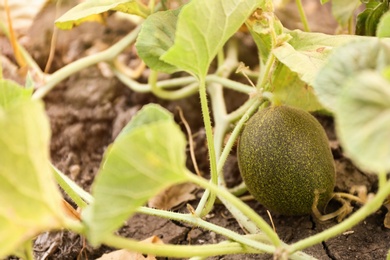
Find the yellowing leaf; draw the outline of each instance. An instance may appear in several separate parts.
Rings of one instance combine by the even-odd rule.
[[[14,83],[15,92],[9,91],[12,95],[2,95],[1,99],[9,99],[0,104],[0,217],[0,259],[12,253],[23,243],[43,231],[61,227],[64,216],[61,206],[61,197],[54,181],[49,163],[49,148],[50,130],[48,121],[41,101],[35,101],[25,98],[21,98],[24,94],[14,94],[19,91],[24,91]],[[0,85],[0,94],[6,85],[10,86],[8,82],[1,80]]]
[[[143,5],[138,2],[140,1],[128,0],[86,0],[78,5],[71,9],[55,21],[56,26],[64,30],[70,29],[86,21],[100,21],[101,16],[99,15],[110,10],[123,12],[125,13],[138,15],[142,17],[149,15],[149,10]]]
[[[297,30],[287,33],[293,37],[290,41],[275,49],[273,52],[277,59],[288,67],[292,71],[297,73],[301,80],[312,86],[319,70],[327,60],[333,48],[353,40],[358,39],[356,36],[344,35],[328,35],[320,33],[308,33]]]

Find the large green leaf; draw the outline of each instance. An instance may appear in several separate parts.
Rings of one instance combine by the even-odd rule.
[[[146,17],[149,13],[146,7],[140,4],[139,1],[131,0],[86,0],[71,9],[55,21],[56,26],[64,30],[70,29],[84,22],[89,21],[95,21],[100,19],[99,15],[110,10],[118,11],[130,14],[138,15],[142,17]]]
[[[49,163],[49,149],[50,127],[41,101],[35,101],[22,97],[27,95],[26,91],[16,84],[0,81],[0,88],[1,97],[0,118],[0,234],[0,259],[12,253],[23,243],[45,230],[62,227],[64,216],[61,207],[61,197],[53,178]]]
[[[87,236],[90,242],[95,245],[101,243],[105,236],[118,228],[135,212],[137,208],[145,204],[147,200],[172,184],[183,182],[187,179],[185,175],[185,152],[186,142],[183,134],[166,110],[156,105],[149,105],[144,107],[122,132],[106,152],[102,166],[92,188],[92,193],[95,199],[93,203],[83,212],[83,219],[87,226]]]
[[[337,125],[337,131],[343,147],[348,155],[360,166],[364,169],[374,172],[390,172],[390,82],[381,76],[380,72],[372,71],[364,71],[347,82],[345,87],[338,100],[335,112]]]
[[[379,37],[390,37],[390,11],[389,11],[381,17],[380,21],[377,27],[377,30],[376,35]]]
[[[136,43],[137,52],[141,58],[151,69],[168,73],[172,73],[178,70],[178,68],[161,60],[160,57],[173,45],[174,41],[177,20],[180,9],[176,10],[170,10],[156,13],[149,16],[143,24]]]
[[[183,7],[180,13],[176,28],[176,32],[174,45],[162,56],[162,60],[190,73],[199,77],[205,77],[207,73],[210,63],[229,38],[233,35],[257,7],[265,1],[253,0],[240,1],[238,0],[216,0],[212,1],[206,0],[194,0]]]
[[[9,106],[15,102],[18,102],[19,100],[28,99],[31,97],[32,93],[32,89],[26,89],[20,86],[16,83],[12,81],[8,80],[0,80],[0,107],[4,108],[8,108]]]
[[[307,111],[315,111],[319,110],[323,108],[317,99],[311,86],[304,82],[300,79],[297,73],[293,72],[286,66],[281,63],[278,63],[274,72],[272,76],[272,82],[273,94],[275,95],[276,99],[282,101],[282,103],[303,109]]]
[[[274,72],[272,85],[274,86],[276,96],[285,103],[310,111],[321,109],[322,107],[318,101],[313,87],[313,83],[320,69],[327,60],[334,47],[354,39],[357,37],[345,35],[334,36],[318,33],[308,33],[297,30],[288,33],[292,38],[287,42],[273,50],[273,53],[279,62]]]
[[[277,59],[288,67],[292,71],[297,73],[301,80],[312,86],[315,78],[318,74],[319,70],[327,60],[331,52],[334,48],[357,38],[357,36],[341,35],[335,36],[318,33],[308,33],[297,30],[288,32],[293,37],[290,41],[275,49],[273,52]]]
[[[332,0],[332,13],[333,15],[341,26],[345,27],[348,25],[349,21],[353,16],[356,10],[361,4],[361,0]]]
[[[333,52],[323,67],[319,72],[314,82],[313,86],[321,103],[329,110],[333,110],[336,105],[338,96],[340,95],[346,82],[352,77],[365,70],[374,70],[381,71],[390,64],[390,39],[384,39],[381,40],[373,37],[361,37],[357,40],[353,41],[338,48]]]

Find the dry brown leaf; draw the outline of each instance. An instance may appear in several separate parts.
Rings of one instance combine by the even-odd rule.
[[[133,252],[123,249],[119,250],[117,250],[107,254],[104,254],[99,258],[96,260],[155,260],[156,258],[151,255],[147,255],[145,258],[141,253],[137,253]],[[156,236],[152,236],[140,242],[158,244],[164,244],[162,240],[158,237]]]
[[[149,200],[148,205],[150,207],[165,210],[169,210],[183,203],[196,199],[194,192],[196,190],[197,186],[191,183],[184,183],[170,187],[159,194],[153,198]]]

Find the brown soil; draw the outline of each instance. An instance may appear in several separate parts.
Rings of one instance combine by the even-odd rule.
[[[177,121],[181,124],[175,107],[180,106],[194,133],[197,133],[196,144],[196,155],[202,172],[208,172],[207,153],[198,97],[194,96],[187,99],[173,102],[160,100],[149,94],[135,93],[122,84],[114,77],[102,75],[102,71],[97,65],[79,72],[57,86],[45,99],[47,113],[50,119],[52,130],[51,155],[53,163],[61,170],[88,191],[101,162],[104,151],[125,124],[140,107],[150,102],[162,104],[176,115]],[[304,251],[319,259],[384,259],[390,246],[390,231],[384,228],[383,223],[386,210],[382,208],[346,233],[310,248]],[[111,18],[106,26],[95,24],[86,24],[69,32],[61,32],[56,50],[56,58],[52,71],[57,69],[72,61],[88,54],[97,43],[109,45],[131,29],[131,25]],[[146,215],[135,214],[120,231],[122,235],[140,240],[156,235],[166,243],[179,244],[207,244],[221,241],[225,239],[214,233],[184,224]],[[41,259],[47,253],[47,259],[76,259],[82,250],[88,259],[95,259],[114,249],[103,247],[95,249],[87,245],[84,251],[84,240],[78,235],[64,231],[44,234],[36,241],[34,249],[37,259]],[[343,154],[334,132],[332,118],[320,116],[320,121],[327,131],[337,167],[337,178],[336,191],[348,192],[353,185],[365,185],[369,192],[376,192],[376,178],[359,170]],[[309,216],[291,217],[272,215],[278,235],[287,243],[291,243],[319,232],[336,224],[334,220],[322,223]],[[42,67],[46,62],[52,27],[45,25],[53,13],[46,9],[47,17],[40,16],[30,33],[30,41],[27,47]],[[208,221],[241,233],[241,229],[229,212],[221,205],[216,205],[212,213],[207,216]],[[237,166],[235,152],[232,152],[225,169],[226,178],[229,185],[238,184],[241,180]],[[272,256],[239,255],[214,257],[210,259],[272,259]],[[255,201],[248,202],[265,220],[269,219],[265,209]],[[134,50],[127,50],[128,59],[135,59]],[[240,103],[233,95],[227,94],[227,98]],[[177,212],[187,212],[186,207],[180,207]],[[192,168],[190,160],[187,167]],[[202,196],[200,191],[197,196]],[[356,205],[355,210],[360,206]]]

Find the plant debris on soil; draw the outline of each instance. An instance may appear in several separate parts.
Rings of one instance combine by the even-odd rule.
[[[172,101],[160,100],[150,94],[135,93],[118,81],[115,77],[105,74],[101,66],[94,66],[78,72],[58,85],[44,99],[52,130],[51,155],[53,164],[86,190],[90,192],[90,187],[100,165],[104,151],[134,114],[146,103],[159,103],[174,113],[178,123],[185,129],[179,117],[177,107],[181,108],[194,136],[196,157],[201,171],[206,174],[209,170],[207,149],[198,96],[193,96],[184,100]],[[319,259],[384,259],[390,246],[390,230],[383,225],[387,209],[384,207],[347,232],[304,251]],[[51,71],[54,71],[70,62],[87,55],[100,46],[108,46],[132,29],[131,24],[112,15],[108,20],[106,25],[87,23],[70,31],[60,32],[56,49],[56,55]],[[212,244],[225,240],[219,235],[187,224],[142,214],[136,214],[118,231],[121,235],[141,240],[154,236],[160,237],[165,244]],[[116,249],[107,247],[93,248],[86,244],[84,238],[64,230],[40,235],[35,241],[34,252],[37,259],[95,259]],[[377,185],[376,176],[368,174],[358,169],[344,155],[335,135],[333,119],[322,115],[318,117],[327,132],[335,160],[337,172],[336,191],[348,192],[354,185],[364,185],[368,192],[376,193]],[[289,216],[271,215],[277,232],[284,242],[291,243],[322,231],[336,224],[336,220],[320,222],[310,216],[293,217]],[[50,4],[36,20],[28,35],[29,40],[26,48],[43,68],[46,64],[53,29],[54,9]],[[243,231],[228,211],[221,205],[216,205],[213,211],[206,217],[208,221],[230,229],[239,233]],[[241,181],[237,165],[235,151],[233,150],[224,169],[228,186],[238,185]],[[194,190],[190,199],[182,201],[173,207],[174,212],[188,212],[185,204],[189,203],[195,207],[203,190]],[[273,259],[268,255],[234,255],[215,257],[209,259]],[[265,219],[270,222],[266,209],[252,199],[248,204]],[[139,62],[133,48],[129,47],[126,54],[130,64]],[[226,98],[240,103],[232,92],[226,92]],[[188,160],[187,166],[193,171],[192,161]],[[148,75],[143,75],[139,80],[145,82]],[[340,205],[330,205],[329,210]],[[6,40],[2,39],[3,46]],[[356,204],[355,210],[360,207]]]

